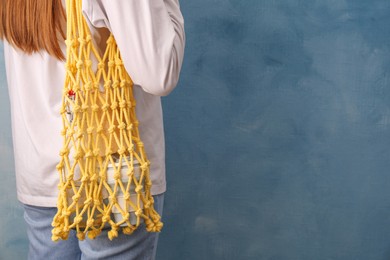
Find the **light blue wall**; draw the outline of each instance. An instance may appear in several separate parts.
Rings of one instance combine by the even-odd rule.
[[[198,0],[181,2],[186,20],[187,41],[186,58],[179,88],[164,100],[166,125],[169,191],[166,198],[166,229],[162,235],[159,251],[161,259],[188,259],[319,260],[390,260],[390,2],[385,0]]]
[[[186,54],[179,86],[170,96],[164,99],[167,158],[168,191],[165,200],[164,219],[165,227],[161,234],[157,259],[166,260],[240,259],[267,260],[390,260],[390,16],[390,2],[385,0],[198,0],[181,2],[187,34]],[[3,65],[0,65],[1,92],[0,165],[4,176],[0,185],[4,195],[0,199],[0,259],[15,259],[17,254],[24,255],[27,246],[21,211],[15,201],[9,113]]]

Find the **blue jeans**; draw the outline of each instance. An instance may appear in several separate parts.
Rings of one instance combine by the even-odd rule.
[[[125,235],[119,232],[119,236],[112,241],[108,240],[107,233],[110,230],[103,230],[101,234],[93,240],[87,238],[83,241],[78,240],[74,231],[72,230],[69,236],[68,240],[55,242],[51,241],[52,220],[57,210],[56,208],[31,206],[32,205],[24,205],[25,212],[24,217],[27,224],[27,233],[29,240],[29,247],[28,260],[44,260],[58,259],[62,260],[93,259],[100,259],[153,260],[155,257],[159,233],[147,232],[143,222],[132,235]],[[162,216],[163,205],[164,201],[164,193],[158,195],[154,195],[155,207],[156,211]]]

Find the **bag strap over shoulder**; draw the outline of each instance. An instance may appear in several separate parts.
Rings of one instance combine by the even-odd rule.
[[[66,78],[63,90],[61,113],[63,124],[62,134],[63,144],[60,154],[60,161],[57,166],[60,176],[59,191],[57,207],[58,211],[53,220],[52,240],[67,239],[70,229],[75,229],[80,240],[84,239],[87,234],[91,239],[100,234],[102,229],[109,226],[108,238],[112,239],[116,237],[120,228],[126,234],[130,234],[137,229],[142,221],[146,223],[146,229],[150,232],[159,232],[163,225],[158,214],[155,210],[153,198],[150,191],[152,184],[149,170],[150,166],[138,128],[138,122],[135,111],[136,102],[133,95],[133,82],[126,71],[113,35],[108,38],[105,53],[101,56],[94,45],[90,31],[81,10],[81,0],[67,0]]]

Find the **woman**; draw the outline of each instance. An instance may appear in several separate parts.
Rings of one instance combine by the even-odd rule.
[[[158,237],[157,233],[147,233],[143,227],[139,228],[131,236],[121,235],[112,242],[103,234],[93,240],[78,241],[73,233],[68,240],[55,243],[51,241],[51,222],[56,210],[58,175],[55,167],[59,159],[58,153],[61,147],[60,131],[62,127],[60,112],[62,89],[65,75],[64,60],[65,47],[64,40],[65,27],[64,4],[61,0],[2,0],[0,8],[1,21],[0,36],[4,41],[4,51],[10,99],[17,189],[17,196],[24,206],[30,244],[29,249],[29,259],[154,259]],[[83,0],[83,12],[91,30],[95,42],[104,49],[104,41],[110,32],[114,35],[122,56],[125,67],[134,82],[134,95],[137,102],[137,112],[140,134],[151,164],[150,173],[153,185],[151,192],[154,198],[156,210],[162,215],[164,193],[166,189],[163,121],[160,96],[168,95],[177,85],[184,55],[185,42],[184,21],[180,9],[179,0]]]

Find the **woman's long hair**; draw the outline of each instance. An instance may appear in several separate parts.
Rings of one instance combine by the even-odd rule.
[[[43,50],[63,61],[64,57],[59,44],[59,40],[65,39],[65,34],[62,26],[65,19],[65,11],[60,0],[0,0],[0,39],[6,40],[11,44],[29,54]]]

